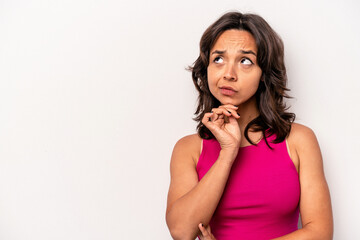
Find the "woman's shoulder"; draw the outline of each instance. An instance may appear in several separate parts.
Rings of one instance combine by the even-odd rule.
[[[201,137],[196,133],[194,134],[187,135],[179,139],[176,144],[185,145],[187,146],[188,145],[194,144],[194,142],[201,142],[202,138],[201,140]]]
[[[313,130],[309,127],[305,125],[298,123],[292,123],[291,126],[291,130],[288,139],[289,144],[294,146],[297,154],[300,158],[300,155],[310,147],[314,147],[319,145],[318,144],[316,136]]]
[[[309,127],[302,124],[293,122],[291,125],[291,130],[289,136],[289,140],[290,138],[293,139],[297,144],[295,145],[299,145],[299,146],[305,142],[306,141],[313,140],[313,138],[316,138],[314,131]]]
[[[202,138],[196,133],[194,134],[187,135],[179,139],[176,143],[174,147],[174,152],[181,152],[183,156],[184,155],[191,156],[191,157],[195,162],[199,157],[201,152],[202,144]]]

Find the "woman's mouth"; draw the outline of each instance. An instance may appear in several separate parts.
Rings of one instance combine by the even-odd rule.
[[[231,96],[235,94],[236,92],[235,90],[229,87],[223,87],[219,89],[221,90],[221,94],[228,96]]]

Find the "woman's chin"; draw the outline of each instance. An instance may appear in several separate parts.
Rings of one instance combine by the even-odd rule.
[[[234,101],[222,101],[221,104],[224,105],[233,105],[238,106],[236,105],[240,104]]]

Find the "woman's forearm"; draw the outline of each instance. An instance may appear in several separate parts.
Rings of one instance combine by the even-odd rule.
[[[271,240],[302,240],[311,239],[309,236],[308,231],[307,233],[306,229],[300,229],[288,234]]]
[[[325,231],[324,229],[317,231],[304,227],[304,228],[297,230],[289,234],[271,240],[332,240],[332,231]]]
[[[223,193],[231,168],[234,156],[234,154],[224,152],[220,152],[218,159],[194,188],[186,194],[174,202],[167,214],[167,222],[172,234],[175,239],[194,239],[198,232],[198,225],[200,222],[207,225],[209,223]]]

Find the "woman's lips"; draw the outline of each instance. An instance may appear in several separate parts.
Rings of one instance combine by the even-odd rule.
[[[224,88],[220,88],[221,92],[221,94],[229,96],[235,95],[234,94],[237,92],[231,88],[223,87]]]

